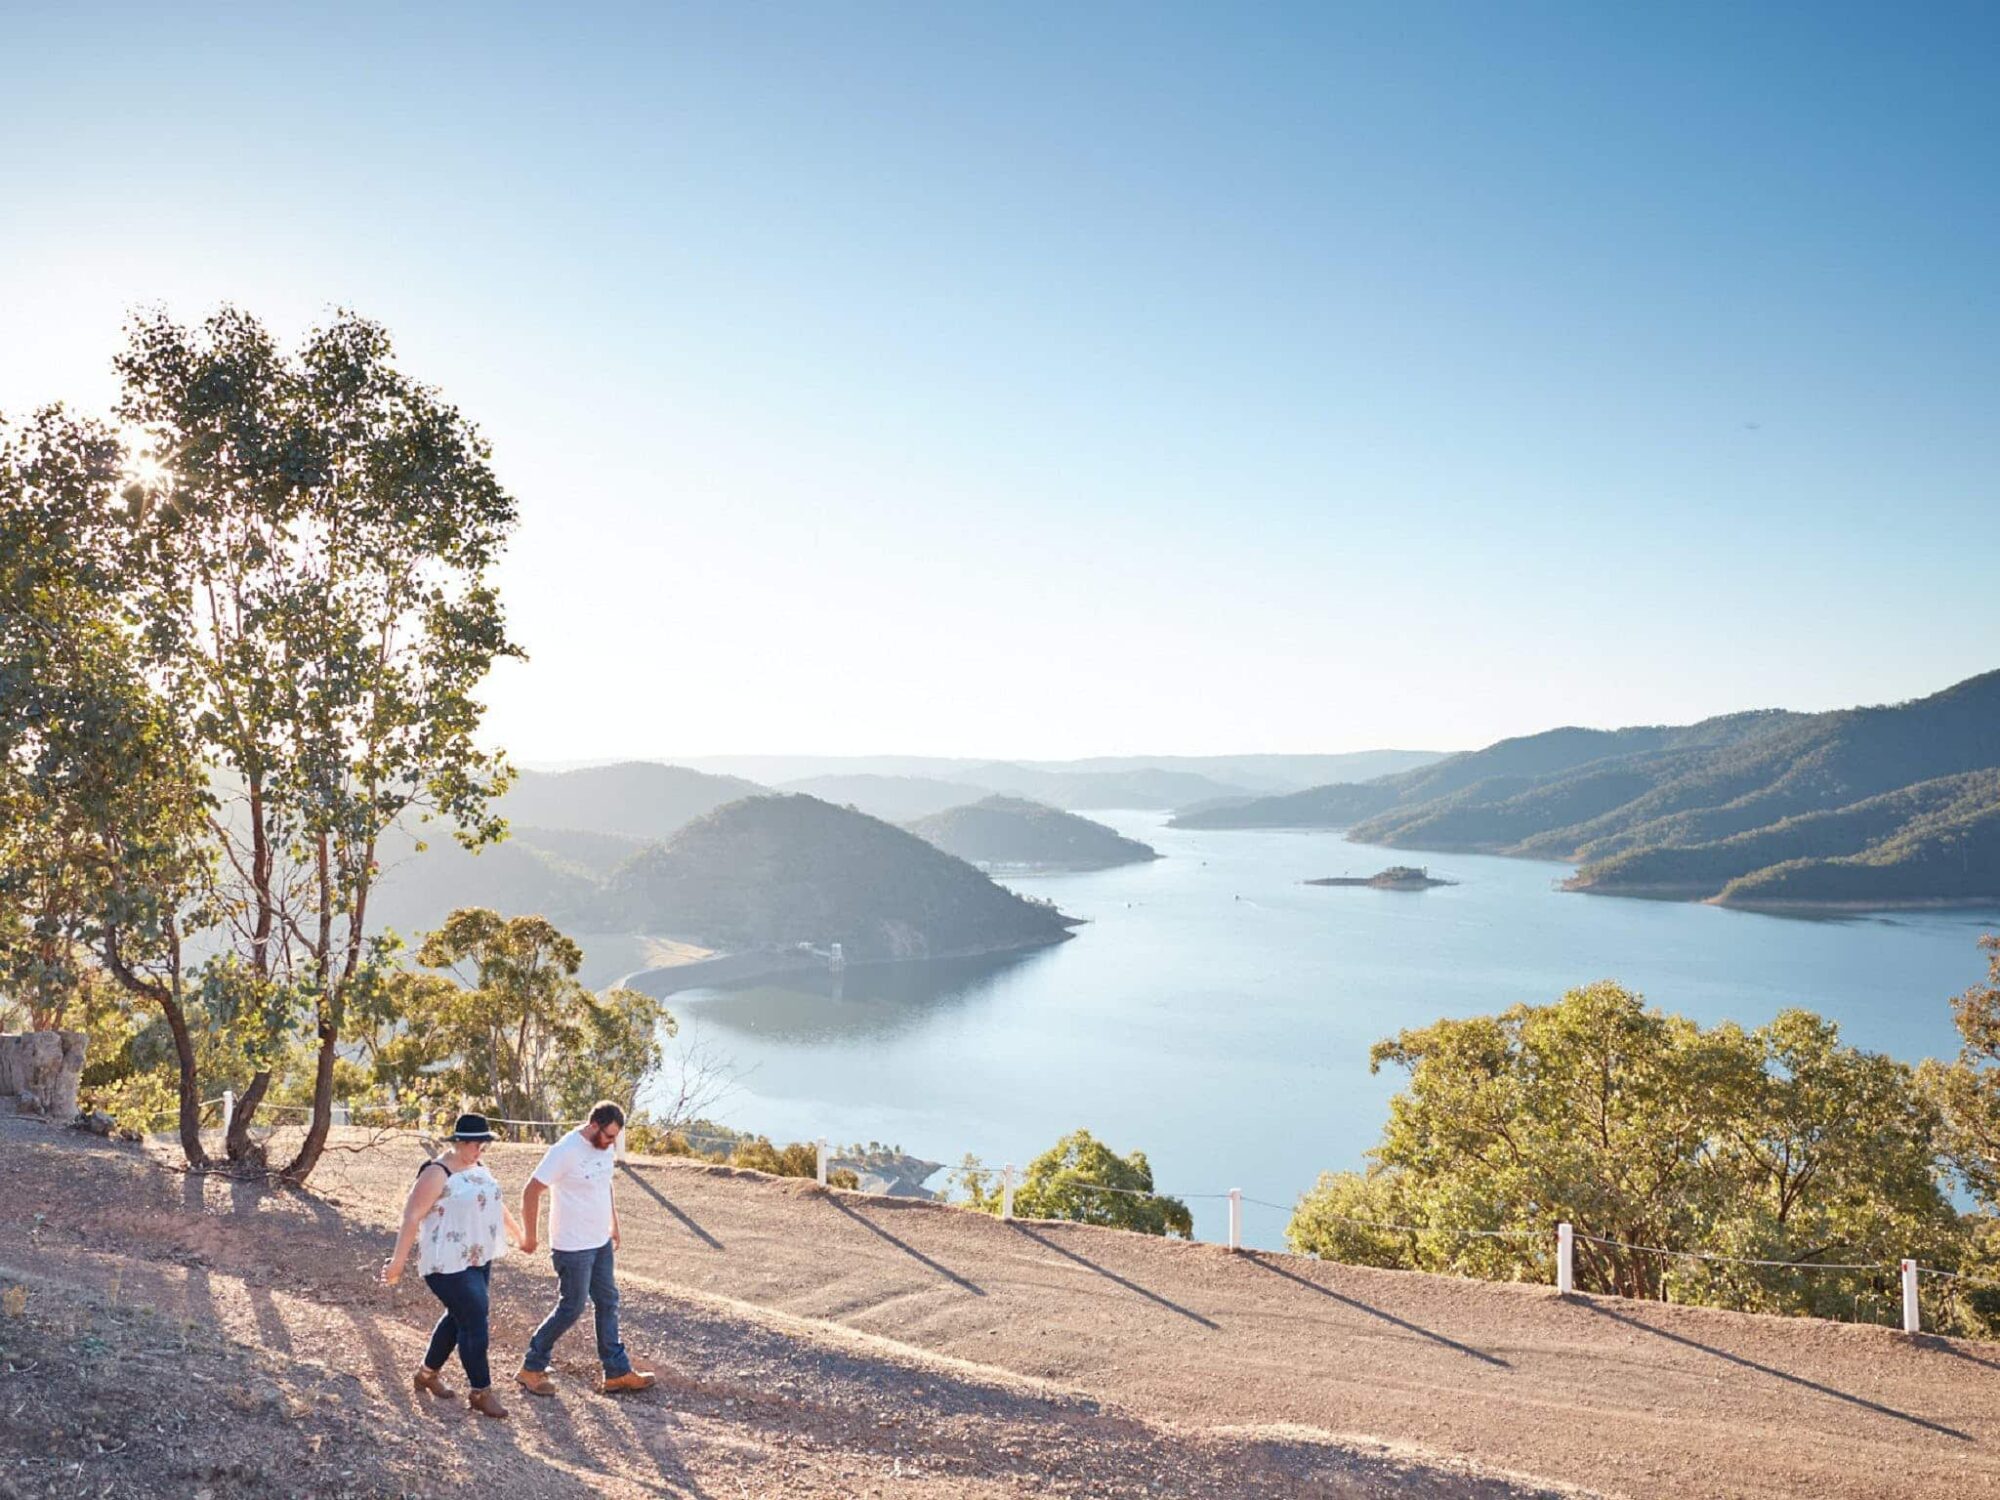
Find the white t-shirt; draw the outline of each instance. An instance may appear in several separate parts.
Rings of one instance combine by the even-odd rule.
[[[532,1175],[551,1190],[550,1242],[554,1251],[594,1250],[610,1241],[612,1225],[612,1181],[615,1164],[615,1147],[594,1147],[579,1130],[572,1130],[550,1148]]]

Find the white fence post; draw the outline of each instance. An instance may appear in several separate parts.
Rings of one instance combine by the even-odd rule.
[[[1574,1237],[1573,1226],[1565,1220],[1557,1225],[1558,1237],[1557,1287],[1559,1295],[1568,1296],[1574,1293],[1573,1261],[1574,1257]]]
[[[816,1175],[818,1184],[823,1187],[828,1186],[828,1167],[829,1143],[824,1137],[816,1140]]]
[[[1920,1312],[1918,1282],[1918,1264],[1914,1259],[1906,1258],[1901,1261],[1903,1331],[1907,1334],[1916,1334],[1920,1332]]]
[[[614,1160],[623,1161],[627,1154],[627,1128],[622,1125],[614,1141]]]
[[[226,1138],[231,1128],[235,1109],[235,1092],[230,1089],[225,1089],[222,1099],[222,1129]]]
[[[1014,1184],[1015,1166],[1009,1162],[1002,1167],[1002,1192],[1001,1219],[1006,1220],[1013,1220]]]
[[[1228,1246],[1233,1251],[1241,1250],[1241,1223],[1242,1189],[1232,1187],[1228,1192]]]

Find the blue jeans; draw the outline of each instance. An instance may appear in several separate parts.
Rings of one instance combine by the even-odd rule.
[[[448,1274],[432,1273],[424,1276],[425,1283],[447,1309],[436,1325],[424,1361],[426,1368],[440,1370],[456,1347],[471,1387],[477,1390],[490,1388],[489,1343],[490,1263]]]
[[[593,1308],[597,1353],[607,1379],[628,1373],[632,1367],[619,1335],[618,1316],[619,1296],[614,1277],[614,1250],[608,1241],[595,1249],[576,1251],[553,1250],[552,1259],[559,1284],[559,1300],[531,1338],[523,1365],[529,1372],[544,1372],[549,1368],[555,1343],[581,1316],[587,1299]]]

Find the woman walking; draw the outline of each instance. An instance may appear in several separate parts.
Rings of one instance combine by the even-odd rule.
[[[394,1287],[415,1244],[420,1275],[446,1309],[435,1327],[423,1364],[412,1379],[416,1390],[446,1399],[456,1394],[442,1380],[442,1368],[456,1346],[470,1386],[468,1405],[485,1416],[504,1419],[508,1414],[492,1392],[489,1363],[489,1285],[492,1262],[505,1252],[505,1237],[519,1243],[522,1227],[506,1205],[499,1183],[480,1162],[485,1144],[495,1138],[484,1115],[469,1112],[458,1117],[448,1149],[420,1169],[406,1202],[397,1242],[381,1273],[383,1282]]]

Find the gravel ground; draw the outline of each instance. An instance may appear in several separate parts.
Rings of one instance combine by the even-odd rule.
[[[373,1282],[414,1157],[410,1144],[333,1158],[310,1195],[173,1172],[168,1154],[0,1120],[0,1496],[498,1496],[669,1495],[743,1497],[1086,1495],[1215,1497],[1400,1495],[1489,1499],[1568,1493],[1378,1442],[1348,1441],[1278,1422],[1213,1425],[1153,1415],[1084,1387],[950,1354],[834,1319],[673,1283],[674,1232],[700,1234],[699,1222],[677,1201],[682,1185],[758,1198],[765,1212],[792,1218],[803,1251],[830,1199],[755,1175],[646,1164],[621,1198],[626,1341],[663,1376],[656,1392],[614,1400],[591,1391],[587,1328],[572,1334],[558,1354],[559,1398],[508,1397],[515,1420],[495,1424],[407,1387],[435,1306],[417,1281],[389,1290]],[[509,1370],[554,1286],[540,1257],[496,1270],[495,1369]],[[518,1184],[529,1154],[501,1152],[499,1165]]]
[[[6,1413],[117,1405],[84,1382],[125,1368],[97,1356],[64,1362],[77,1320],[141,1306],[171,1329],[190,1321],[222,1341],[213,1353],[154,1347],[151,1391],[175,1359],[220,1360],[260,1399],[255,1420],[217,1434],[192,1403],[163,1425],[154,1404],[213,1392],[170,1381],[122,1428],[88,1427],[24,1452],[17,1471],[45,1485],[49,1464],[80,1465],[56,1494],[186,1494],[381,1493],[828,1495],[1512,1496],[1583,1492],[1647,1497],[2000,1495],[2000,1348],[1806,1320],[1762,1318],[1256,1255],[1069,1225],[1021,1224],[680,1161],[631,1162],[619,1176],[627,1343],[663,1376],[658,1393],[614,1403],[587,1390],[588,1330],[572,1333],[558,1355],[569,1386],[556,1403],[514,1399],[518,1420],[502,1426],[410,1397],[404,1381],[434,1307],[418,1282],[390,1292],[371,1283],[418,1156],[410,1141],[334,1155],[306,1195],[175,1173],[167,1154],[0,1122],[0,1280],[23,1281],[46,1316],[0,1381],[0,1441],[35,1438]],[[540,1256],[496,1269],[496,1366],[510,1366],[553,1292]],[[530,1148],[495,1148],[488,1160],[515,1191],[536,1159]],[[158,1454],[138,1465],[92,1450],[91,1430]]]

